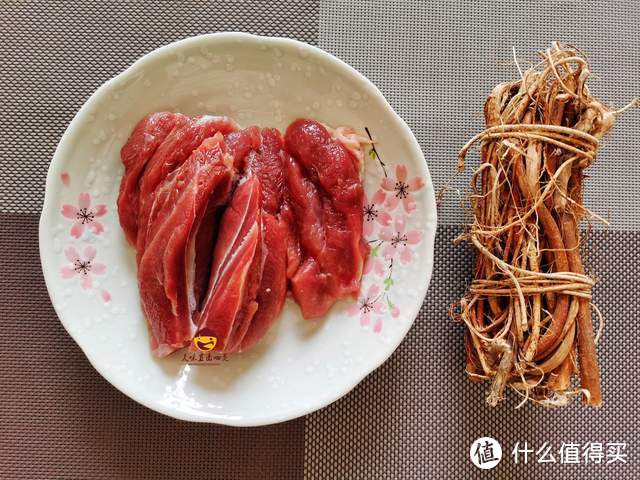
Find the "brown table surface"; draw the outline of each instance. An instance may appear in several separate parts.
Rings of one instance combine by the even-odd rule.
[[[612,219],[609,229],[595,227],[585,253],[589,269],[600,280],[594,295],[608,322],[600,347],[605,405],[599,412],[574,405],[561,410],[542,410],[530,404],[517,411],[515,398],[492,410],[484,404],[485,385],[471,385],[465,378],[461,327],[446,319],[448,304],[463,291],[470,272],[471,251],[450,243],[464,222],[454,197],[440,208],[433,280],[416,324],[392,358],[345,398],[312,415],[275,426],[241,429],[177,421],[148,410],[122,395],[97,374],[59,323],[51,306],[41,274],[37,243],[37,227],[47,167],[62,133],[79,108],[97,87],[147,52],[174,40],[203,33],[232,30],[296,38],[322,47],[353,65],[375,82],[414,131],[424,151],[437,189],[450,177],[458,148],[482,127],[481,105],[494,83],[516,76],[510,48],[515,45],[521,58],[534,60],[534,52],[557,38],[585,48],[594,66],[593,90],[613,105],[621,105],[640,93],[640,3],[633,1],[498,1],[494,2],[324,1],[129,2],[125,1],[33,2],[6,0],[0,3],[0,316],[3,328],[0,338],[0,479],[194,479],[447,478],[638,479],[639,346],[640,210],[640,112],[630,113],[619,122],[590,172],[587,193],[590,207]],[[626,442],[627,463],[604,465],[515,464],[510,453],[516,441],[539,447],[548,441],[557,451],[563,442]],[[506,455],[497,469],[484,473],[469,463],[470,442],[485,434],[500,440]]]

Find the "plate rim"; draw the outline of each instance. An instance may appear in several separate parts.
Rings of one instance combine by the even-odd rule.
[[[45,185],[45,191],[39,223],[39,252],[43,274],[51,303],[61,324],[69,335],[80,348],[94,369],[115,388],[134,401],[154,411],[180,420],[243,427],[270,425],[301,417],[326,407],[346,395],[390,358],[404,339],[416,320],[431,282],[435,260],[435,237],[437,229],[437,209],[432,179],[422,150],[415,136],[407,124],[392,107],[379,89],[360,72],[339,58],[316,46],[290,38],[257,35],[241,32],[217,32],[188,37],[175,41],[146,53],[118,74],[100,85],[79,109],[61,137],[49,165]],[[84,124],[93,105],[97,104],[115,85],[133,75],[136,71],[172,50],[212,41],[245,40],[255,41],[275,47],[281,46],[296,47],[314,54],[344,70],[352,77],[359,79],[370,93],[380,100],[408,141],[417,158],[421,176],[425,179],[427,202],[429,211],[425,220],[424,238],[430,247],[427,259],[427,279],[418,295],[422,300],[416,309],[411,309],[404,331],[391,343],[387,354],[379,361],[373,362],[359,375],[353,377],[351,384],[315,402],[290,410],[287,415],[267,413],[259,417],[212,415],[202,417],[140,397],[118,380],[118,374],[101,367],[99,358],[91,353],[74,335],[58,310],[50,286],[55,280],[51,261],[46,261],[49,230],[45,229],[52,202],[54,188],[56,165],[61,162],[62,154]]]

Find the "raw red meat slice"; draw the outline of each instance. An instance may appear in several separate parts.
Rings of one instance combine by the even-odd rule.
[[[260,183],[256,176],[249,174],[239,185],[222,217],[217,242],[215,247],[208,293],[198,319],[198,335],[213,336],[217,338],[216,350],[223,352],[233,352],[239,345],[257,308],[256,297],[262,271],[262,222],[260,204]]]
[[[202,143],[204,139],[212,136],[216,133],[228,134],[238,129],[237,123],[227,117],[204,116],[190,120],[180,127],[173,130],[166,138],[149,161],[140,182],[140,199],[137,242],[138,260],[144,251],[146,246],[149,225],[153,224],[159,209],[151,210],[155,203],[155,191],[159,184],[173,171],[184,162],[197,147]]]
[[[337,299],[348,297],[355,297],[359,290],[363,264],[369,249],[362,236],[364,195],[358,168],[358,161],[343,144],[333,138],[323,125],[312,120],[298,119],[290,125],[285,134],[285,145],[292,158],[285,164],[288,198],[292,213],[297,240],[289,249],[289,259],[297,268],[289,268],[289,276],[294,297],[300,306],[304,317],[311,318],[324,315]]]
[[[263,226],[264,263],[261,279],[256,298],[257,309],[246,332],[241,341],[240,352],[249,348],[262,339],[277,318],[283,307],[287,292],[286,257],[287,240],[286,231],[286,225],[280,222],[277,217],[263,211],[262,222]]]
[[[288,203],[290,210],[286,218],[290,229],[288,251],[288,266],[287,273],[295,300],[300,305],[304,318],[312,318],[321,315],[329,309],[336,299],[332,289],[337,286],[336,282],[332,282],[328,274],[322,271],[318,264],[318,260],[326,247],[326,237],[322,199],[313,182],[304,175],[300,166],[293,158],[289,158],[285,166],[286,170]]]
[[[195,306],[193,295],[193,285],[195,274],[194,244],[201,218],[211,203],[220,206],[227,201],[232,184],[233,172],[231,159],[224,151],[224,140],[220,133],[211,138],[206,139],[189,157],[185,162],[170,174],[158,188],[164,201],[161,214],[154,220],[157,224],[152,226],[153,236],[147,237],[147,248],[141,254],[138,269],[138,279],[143,311],[147,319],[151,336],[152,349],[157,356],[165,356],[189,343],[195,332],[192,316]]]
[[[217,205],[210,205],[203,217],[199,228],[195,244],[195,259],[196,266],[194,284],[194,296],[197,306],[201,305],[209,283],[213,250],[216,240],[217,227],[219,223],[221,212]],[[251,127],[225,135],[225,143],[228,154],[232,157],[234,165],[237,169],[243,166],[245,159],[250,152],[259,149],[262,140],[259,128],[255,127]]]
[[[245,169],[245,159],[250,152],[258,150],[262,142],[262,136],[259,128],[254,126],[225,135],[225,140],[228,149],[234,159],[234,166],[239,172]]]
[[[231,354],[249,348],[261,339],[276,319],[284,303],[289,279],[294,297],[306,318],[321,316],[340,298],[355,296],[359,290],[363,264],[369,249],[362,237],[364,199],[357,156],[360,140],[352,131],[332,129],[312,120],[296,120],[287,130],[284,140],[278,130],[252,127],[240,131],[230,118],[207,116],[191,119],[182,115],[164,112],[144,117],[120,152],[125,169],[118,200],[119,218],[129,242],[137,244],[138,278],[143,310],[148,321],[153,352],[161,357],[189,344],[195,334],[217,337],[216,350]],[[235,189],[237,173],[244,176]]]
[[[260,179],[262,219],[264,250],[264,263],[261,280],[256,299],[258,308],[241,343],[240,350],[245,350],[259,341],[266,333],[281,311],[286,297],[287,285],[286,267],[287,257],[287,223],[281,220],[279,215],[283,202],[284,176],[284,159],[286,155],[281,134],[275,129],[262,129],[262,148],[248,156],[248,169]]]
[[[259,178],[262,190],[261,201],[261,206],[264,211],[273,215],[278,214],[283,204],[284,174],[284,159],[286,155],[284,148],[284,143],[280,132],[276,129],[266,128],[262,130],[262,145],[260,149],[253,152],[248,156],[247,160],[248,168]]]
[[[193,246],[193,253],[195,268],[193,282],[193,300],[197,308],[201,305],[208,287],[211,268],[211,262],[213,250],[216,240],[216,235],[219,227],[221,215],[223,211],[217,201],[209,202],[197,228],[197,232]]]
[[[135,246],[138,226],[139,181],[149,160],[161,144],[174,128],[180,127],[189,120],[185,115],[168,112],[151,113],[145,117],[136,125],[127,142],[122,148],[120,153],[125,170],[121,183],[117,203],[120,223],[129,243]]]
[[[295,273],[302,262],[302,254],[298,237],[294,214],[288,199],[290,195],[286,189],[286,199],[280,213],[280,219],[286,227],[287,241],[287,251],[286,272],[287,278],[291,278]],[[290,171],[295,164],[291,159],[287,158],[285,161],[285,173]]]

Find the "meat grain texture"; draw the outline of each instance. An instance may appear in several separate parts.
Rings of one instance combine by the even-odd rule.
[[[227,354],[238,353],[258,343],[278,317],[290,288],[305,318],[321,317],[341,298],[356,298],[368,247],[362,236],[364,196],[360,174],[361,163],[356,136],[340,135],[313,120],[298,119],[289,126],[284,137],[275,129],[252,127],[241,130],[231,118],[208,116],[190,118],[180,114],[161,112],[148,115],[138,123],[120,153],[125,169],[118,200],[120,222],[128,242],[137,248],[138,279],[142,308],[148,323],[153,353],[161,357],[188,346],[196,335],[217,337],[216,351]]]

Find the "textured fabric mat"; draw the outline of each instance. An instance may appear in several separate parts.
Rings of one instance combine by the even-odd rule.
[[[529,404],[517,411],[514,397],[494,410],[484,405],[485,385],[472,385],[465,378],[462,328],[446,318],[447,305],[463,292],[470,271],[471,251],[451,244],[463,220],[453,193],[440,211],[433,281],[413,330],[390,360],[342,400],[306,418],[271,427],[243,429],[180,422],[149,411],[115,390],[95,372],[55,317],[41,276],[37,247],[37,225],[47,166],[66,126],[93,90],[148,51],[183,37],[224,30],[288,36],[316,44],[352,64],[377,84],[397,111],[410,123],[425,153],[436,187],[443,185],[453,171],[457,150],[469,137],[483,128],[481,110],[486,95],[497,82],[517,77],[510,47],[515,46],[523,64],[556,38],[586,49],[594,66],[592,89],[612,105],[621,105],[640,93],[639,3],[635,1],[433,2],[403,1],[311,1],[133,2],[126,1],[34,2],[0,1],[0,105],[0,318],[4,326],[0,341],[0,479],[255,479],[420,479],[433,478],[638,479],[639,339],[635,333],[640,303],[638,291],[640,228],[640,165],[634,157],[640,146],[640,111],[622,117],[591,170],[587,193],[589,206],[613,220],[611,230],[594,232],[586,252],[587,263],[599,280],[594,297],[606,316],[607,326],[599,350],[602,365],[605,406],[597,412],[576,404],[562,410],[544,411]],[[539,447],[543,442],[627,442],[628,464],[594,466],[514,464],[509,453],[517,440]],[[504,459],[494,471],[482,472],[469,463],[469,443],[486,434],[501,441]]]
[[[166,44],[187,37],[219,31],[240,31],[269,36],[286,36],[313,44],[317,43],[319,6],[317,2],[286,0],[275,3],[267,1],[169,2],[131,2],[125,1],[42,2],[2,1],[0,9],[2,84],[0,88],[0,103],[3,107],[3,114],[0,118],[0,211],[39,213],[44,192],[42,188],[48,165],[59,140],[71,119],[88,98],[100,85],[125,69],[143,55]]]
[[[409,124],[421,144],[436,186],[442,186],[453,174],[458,150],[470,138],[484,129],[483,104],[488,94],[497,83],[519,77],[511,52],[514,45],[523,68],[531,61],[538,62],[536,51],[549,47],[554,39],[577,45],[586,52],[593,66],[593,75],[588,86],[608,104],[621,107],[639,95],[640,53],[639,29],[640,3],[635,0],[620,1],[526,1],[461,2],[448,0],[443,2],[413,1],[358,2],[321,1],[319,45],[358,69],[379,87],[396,110]],[[636,230],[640,224],[640,162],[635,161],[635,154],[640,148],[640,114],[629,114],[619,120],[611,135],[605,140],[586,186],[586,205],[610,219],[614,228]],[[464,220],[457,195],[452,194],[440,210],[439,224],[459,224]],[[464,175],[455,186],[465,189],[470,176]]]
[[[350,395],[323,410],[307,417],[305,435],[305,472],[308,479],[333,478],[366,479],[374,478],[405,479],[441,478],[454,479],[496,478],[629,479],[638,479],[638,441],[637,418],[640,402],[635,394],[640,385],[636,374],[640,339],[632,333],[632,320],[637,317],[640,295],[634,285],[640,277],[640,264],[627,256],[612,263],[610,245],[617,245],[621,251],[632,252],[640,248],[640,235],[634,232],[595,232],[591,238],[587,269],[598,273],[599,283],[594,291],[594,301],[606,314],[608,324],[598,349],[603,373],[604,407],[599,410],[587,409],[576,403],[563,409],[549,410],[529,404],[515,411],[519,398],[507,391],[508,401],[492,410],[485,403],[487,384],[471,385],[464,374],[463,328],[447,318],[448,305],[462,294],[470,274],[471,250],[464,246],[453,246],[451,240],[461,231],[456,226],[440,227],[436,240],[435,254],[437,260],[431,286],[420,314],[408,336],[384,367],[373,373]],[[538,447],[548,441],[558,450],[563,442],[627,442],[628,464],[588,467],[575,465],[513,464],[510,453],[517,441]],[[484,472],[472,465],[469,459],[469,448],[474,439],[489,435],[501,443],[504,457],[495,470]]]

